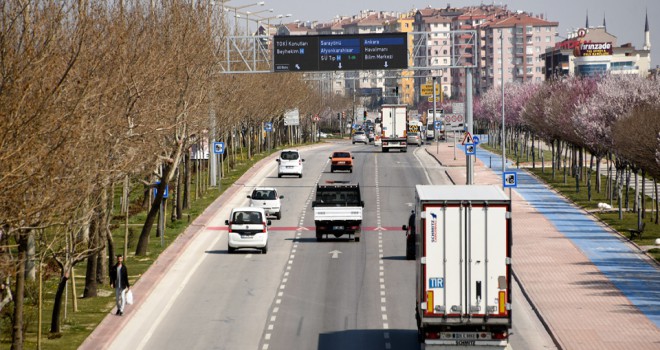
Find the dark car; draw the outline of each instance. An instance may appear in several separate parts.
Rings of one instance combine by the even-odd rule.
[[[415,247],[415,213],[416,212],[412,211],[411,216],[410,214],[408,225],[403,225],[402,228],[406,233],[406,260],[413,260],[416,258]]]

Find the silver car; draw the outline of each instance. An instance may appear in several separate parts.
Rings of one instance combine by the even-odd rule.
[[[409,145],[414,144],[418,146],[421,146],[423,141],[422,140],[420,136],[420,133],[416,132],[408,132],[407,135],[407,144]]]
[[[364,131],[356,131],[353,135],[352,140],[352,144],[359,143],[361,143],[368,144],[368,140],[367,136]]]

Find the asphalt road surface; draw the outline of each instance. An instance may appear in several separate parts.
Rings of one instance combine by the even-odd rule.
[[[372,349],[417,349],[414,309],[414,261],[405,261],[405,237],[400,225],[405,224],[414,202],[414,185],[419,184],[450,184],[443,168],[421,148],[411,147],[407,153],[381,153],[379,148],[372,145],[352,145],[346,142],[329,143],[301,149],[304,160],[304,177],[277,177],[275,160],[262,167],[256,176],[243,184],[244,188],[221,208],[211,222],[185,250],[167,275],[163,277],[146,300],[138,301],[131,319],[111,345],[111,349]],[[312,196],[317,182],[323,183],[330,179],[360,184],[365,205],[361,242],[332,238],[317,243],[313,226]],[[271,220],[268,254],[261,254],[256,250],[240,250],[234,254],[228,254],[224,221],[233,207],[247,204],[247,196],[255,186],[274,186],[284,195],[281,220]],[[514,323],[510,347],[514,349],[553,349],[554,345],[517,287],[514,291]],[[354,172],[330,172],[328,155],[335,150],[349,150],[355,155]]]

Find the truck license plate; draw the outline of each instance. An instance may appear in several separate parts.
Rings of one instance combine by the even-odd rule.
[[[479,339],[479,333],[456,333],[444,332],[442,333],[441,334],[441,338],[444,339]]]
[[[333,230],[344,230],[344,226],[333,226]]]

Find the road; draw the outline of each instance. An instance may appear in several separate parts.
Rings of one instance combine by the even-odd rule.
[[[347,142],[328,143],[301,150],[305,161],[304,177],[277,177],[275,160],[262,167],[254,177],[243,184],[244,188],[227,202],[182,254],[170,271],[160,281],[146,300],[139,301],[129,321],[109,348],[114,349],[364,349],[418,349],[414,312],[414,262],[405,260],[405,238],[401,229],[413,206],[415,184],[449,184],[444,169],[422,149],[411,147],[407,153],[382,153],[373,145],[353,145]],[[362,238],[360,243],[336,238],[317,243],[313,229],[312,195],[316,184],[329,180],[346,180],[360,184],[365,205]],[[272,220],[268,255],[246,250],[231,255],[227,253],[227,233],[222,229],[231,207],[247,204],[247,194],[257,185],[277,187],[284,196],[282,220]],[[510,347],[514,349],[552,349],[554,345],[517,287],[514,291],[514,323]],[[340,148],[354,152],[356,166],[352,173],[329,171],[328,154]]]

